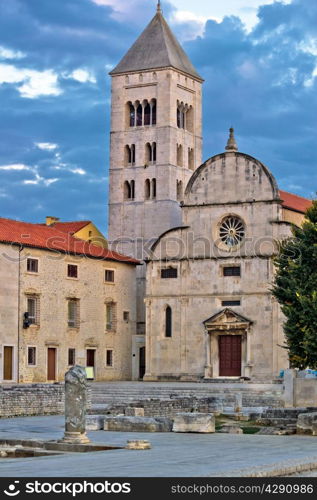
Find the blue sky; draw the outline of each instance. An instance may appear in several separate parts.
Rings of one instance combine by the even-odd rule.
[[[156,0],[0,0],[0,180],[0,216],[35,222],[42,222],[47,214],[57,216],[64,220],[91,219],[106,233],[108,182],[110,79],[108,75],[155,13]],[[165,16],[199,72],[205,78],[204,91],[204,159],[223,151],[230,126],[235,126],[239,150],[257,157],[268,166],[276,177],[281,188],[304,196],[313,197],[317,184],[317,150],[316,146],[317,108],[316,78],[317,74],[317,2],[310,0],[286,0],[280,3],[268,0],[172,0],[162,2]]]

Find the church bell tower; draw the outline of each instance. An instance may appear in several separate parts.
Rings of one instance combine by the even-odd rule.
[[[146,258],[151,245],[162,233],[181,224],[181,204],[186,185],[193,172],[202,162],[202,79],[195,69],[166,22],[159,1],[155,16],[128,52],[110,74],[112,78],[110,169],[109,218],[109,240],[113,248],[142,260]],[[142,335],[145,329],[145,310],[144,306],[145,284],[145,265],[137,268],[137,292],[138,300],[137,323],[137,334]]]

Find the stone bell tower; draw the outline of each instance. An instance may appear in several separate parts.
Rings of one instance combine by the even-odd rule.
[[[164,232],[181,224],[181,210],[180,205],[186,185],[193,172],[202,163],[202,85],[203,81],[176,39],[163,16],[159,1],[155,16],[128,52],[110,74],[112,79],[111,134],[109,214],[109,240],[114,248],[143,260],[146,256],[151,244]],[[144,297],[145,293],[145,266],[139,266],[137,283],[138,305],[138,334],[143,334],[145,327]]]

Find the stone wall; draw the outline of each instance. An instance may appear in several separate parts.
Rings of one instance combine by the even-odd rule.
[[[227,410],[233,410],[236,406],[236,398],[232,395],[226,395],[226,397],[211,397],[203,398],[191,397],[177,398],[169,400],[155,399],[134,401],[130,403],[115,403],[107,405],[102,405],[94,404],[89,410],[89,414],[101,415],[102,414],[108,414],[117,415],[126,414],[127,408],[143,408],[145,417],[172,417],[181,412],[185,412],[189,413],[194,412],[202,413],[223,412]],[[279,408],[281,403],[277,398],[263,398],[250,395],[242,398],[244,409],[249,409],[254,408],[254,412],[260,413],[265,408]]]
[[[64,414],[64,383],[57,384],[38,384],[16,385],[0,386],[0,418],[6,418],[20,416],[51,415],[60,414]]]
[[[317,407],[317,378],[300,378],[296,370],[291,369],[285,371],[284,376],[284,397],[285,407]]]

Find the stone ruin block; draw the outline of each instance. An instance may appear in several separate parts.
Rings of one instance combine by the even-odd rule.
[[[174,418],[173,428],[173,432],[186,433],[215,433],[215,418],[213,414],[193,413],[178,413]]]
[[[144,408],[134,407],[127,407],[125,410],[125,416],[129,416],[144,417]]]
[[[147,417],[114,416],[106,416],[104,420],[104,430],[109,431],[134,432],[170,432],[172,428],[172,422],[170,419],[162,417],[153,418]]]
[[[313,412],[311,413],[306,413],[300,414],[298,415],[297,426],[297,434],[304,434],[317,435],[317,412]]]
[[[103,415],[88,415],[86,418],[86,430],[89,431],[96,431],[103,430],[104,426],[104,422],[105,416]]]

